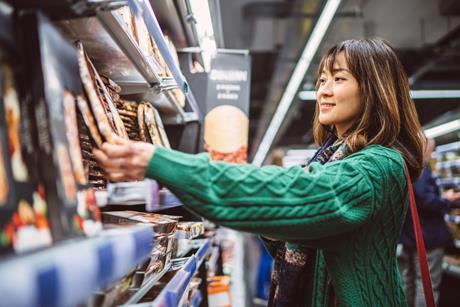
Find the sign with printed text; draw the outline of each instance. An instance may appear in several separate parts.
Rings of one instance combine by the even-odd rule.
[[[234,53],[219,53],[211,60],[211,67],[208,78],[206,101],[206,113],[204,125],[204,134],[205,148],[210,154],[213,160],[222,160],[237,163],[245,163],[247,160],[247,147],[249,124],[249,120],[248,116],[249,110],[250,78],[250,57],[248,54]]]

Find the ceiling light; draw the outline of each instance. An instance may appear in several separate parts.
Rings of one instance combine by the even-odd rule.
[[[425,135],[429,138],[435,138],[439,136],[444,135],[448,133],[453,132],[460,129],[460,118],[459,120],[455,120],[435,127],[424,130]]]
[[[411,97],[414,99],[443,99],[456,98],[460,98],[460,90],[412,90],[411,93]]]
[[[303,101],[316,101],[316,91],[300,91],[298,94],[298,98]]]
[[[342,0],[328,0],[310,36],[296,65],[293,73],[282,96],[278,106],[265,134],[258,148],[252,163],[257,166],[262,165],[276,135],[293,100],[301,83],[320,44]]]
[[[410,93],[412,99],[443,99],[460,98],[460,90],[411,90]],[[297,94],[299,99],[305,101],[316,101],[316,91],[301,91]]]

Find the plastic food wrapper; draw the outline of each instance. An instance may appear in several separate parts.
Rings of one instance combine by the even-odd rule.
[[[153,106],[149,103],[144,103],[144,122],[146,127],[148,138],[151,143],[155,145],[160,145],[164,146],[159,132],[157,127],[155,114]]]
[[[170,143],[166,134],[161,118],[158,111],[153,107],[152,107],[155,117],[155,122],[157,126],[157,129],[159,133],[161,139],[161,143],[164,147],[169,148],[171,148]]]
[[[124,138],[128,137],[126,130],[115,105],[104,83],[86,53],[84,51],[83,46],[80,42],[78,45],[79,53],[78,51],[79,59],[78,61],[79,65],[80,73],[84,88],[90,103],[91,108],[96,119],[97,125],[101,134],[107,142],[113,143],[113,134],[116,134]]]
[[[101,228],[99,210],[95,203],[88,186],[88,180],[84,168],[77,125],[77,97],[83,94],[79,70],[78,53],[74,46],[67,42],[41,12],[27,12],[20,16],[22,48],[25,52],[24,58],[28,88],[33,102],[30,106],[34,119],[35,137],[38,141],[39,171],[39,178],[43,182],[47,202],[49,206],[51,227],[54,238],[58,240],[83,235],[85,231],[85,220],[89,220],[96,227],[87,227],[92,235],[97,228]]]
[[[150,224],[153,228],[155,236],[161,236],[173,234],[176,230],[177,222],[180,217],[178,216],[163,215],[151,213],[147,213],[127,210],[128,211],[119,211],[103,212],[102,214],[104,223],[126,224],[130,224],[143,223]]]
[[[0,188],[0,255],[11,253],[19,253],[50,245],[52,240],[49,222],[48,210],[43,187],[36,178],[37,171],[34,167],[33,146],[27,110],[24,100],[19,96],[13,71],[10,65],[0,62]]]
[[[178,239],[192,239],[204,234],[204,226],[203,222],[179,222],[177,225],[175,236]]]

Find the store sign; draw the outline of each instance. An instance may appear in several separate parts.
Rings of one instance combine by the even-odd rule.
[[[208,78],[204,130],[205,149],[209,152],[213,160],[222,160],[237,163],[245,163],[247,160],[247,147],[249,124],[249,120],[248,116],[249,110],[250,76],[250,57],[246,54],[221,53],[216,55],[211,62],[211,69]]]
[[[219,53],[211,60],[211,68],[208,81],[207,104],[207,111],[208,111],[217,106],[224,104],[232,105],[242,110],[247,116],[249,108],[250,78],[250,56],[245,54],[239,54]]]

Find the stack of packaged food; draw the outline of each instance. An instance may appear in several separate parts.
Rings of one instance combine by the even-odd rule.
[[[144,264],[143,268],[139,270],[136,282],[139,286],[146,280],[162,271],[171,258],[171,241],[177,228],[178,220],[182,217],[178,216],[165,215],[133,211],[125,210],[127,211],[112,211],[103,213],[103,219],[104,223],[123,225],[128,225],[141,223],[150,225],[154,231],[153,246],[151,257],[148,262]]]

